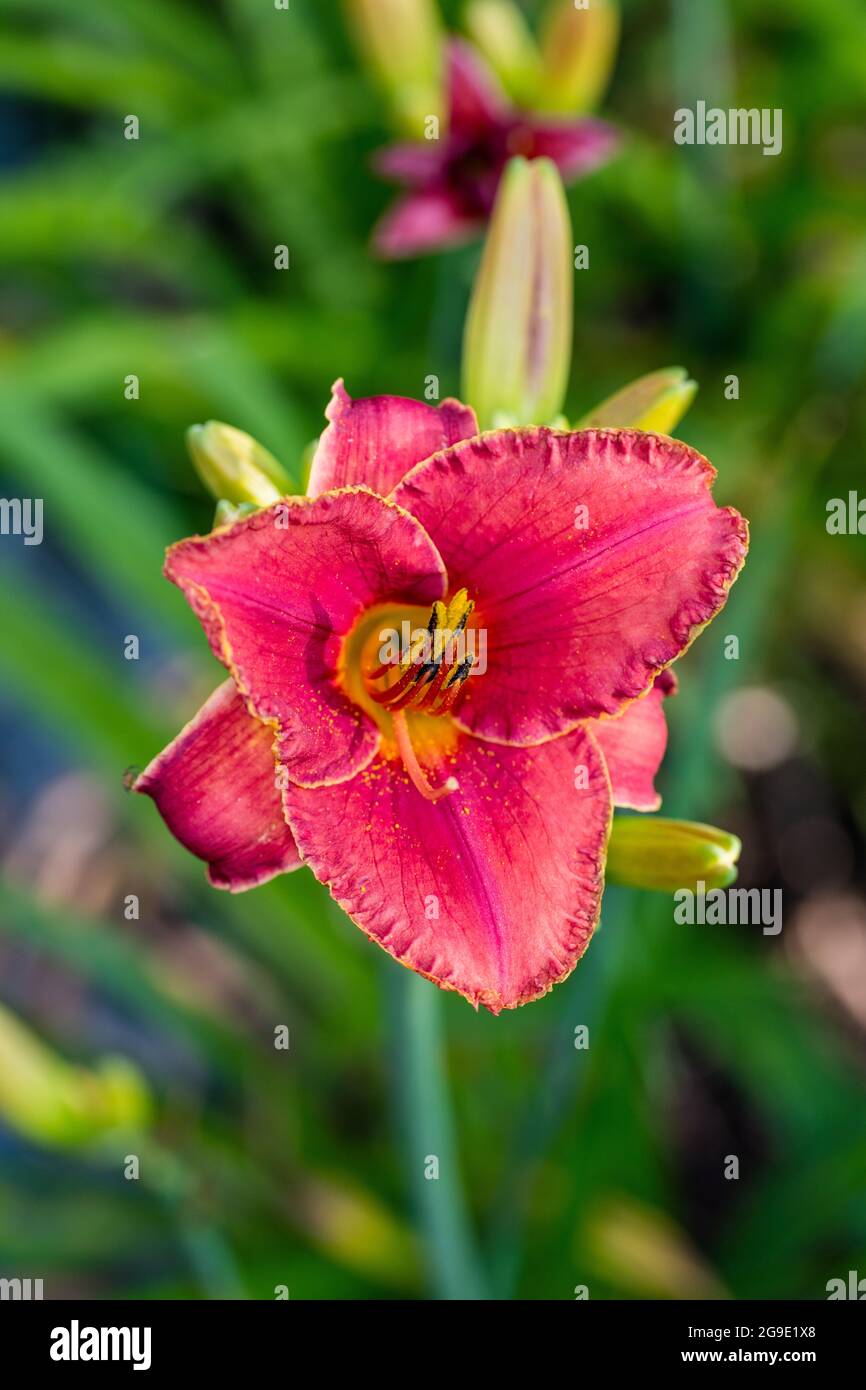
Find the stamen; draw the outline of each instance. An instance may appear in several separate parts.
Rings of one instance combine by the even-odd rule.
[[[439,788],[433,788],[424,770],[418,761],[410,736],[405,714],[401,711],[395,711],[392,716],[395,736],[403,764],[413,784],[425,799],[435,802],[457,790],[459,785],[458,780],[451,775]]]
[[[428,685],[418,701],[416,708],[420,711],[428,711],[436,701],[445,682],[453,668],[443,662],[435,676]]]
[[[474,657],[469,657],[458,667],[452,670],[441,697],[435,707],[429,708],[428,712],[432,715],[438,716],[448,712],[453,706],[474,663]]]
[[[418,683],[422,672],[422,668],[416,667],[409,667],[397,680],[394,684],[381,691],[370,691],[371,698],[381,705],[389,705],[392,701],[397,702],[407,689]]]
[[[389,713],[396,713],[409,708],[437,715],[451,708],[473,664],[473,658],[458,663],[455,654],[455,639],[465,628],[475,605],[465,588],[458,591],[447,606],[438,600],[433,603],[426,629],[417,633],[399,665],[380,663],[366,672],[365,678],[369,697]],[[432,637],[432,654],[423,659],[425,648],[429,651]],[[373,687],[380,681],[384,684],[378,689]]]

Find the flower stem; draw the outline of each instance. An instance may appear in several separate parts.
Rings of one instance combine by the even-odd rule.
[[[392,971],[395,1050],[392,1062],[396,1099],[409,1169],[411,1188],[434,1297],[449,1300],[476,1300],[488,1297],[474,1242],[460,1176],[442,1038],[441,997],[435,986],[408,970]]]

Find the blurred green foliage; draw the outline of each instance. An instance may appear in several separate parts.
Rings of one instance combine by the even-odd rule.
[[[190,612],[159,571],[164,545],[210,523],[211,507],[185,458],[185,428],[213,416],[255,434],[299,481],[303,450],[320,429],[331,380],[343,374],[351,394],[421,393],[428,373],[456,392],[462,323],[478,249],[386,268],[370,260],[366,237],[390,194],[369,175],[368,154],[388,137],[385,111],[350,49],[337,3],[161,0],[2,0],[0,50],[0,475],[4,492],[45,498],[46,546],[0,548],[0,690],[13,730],[0,749],[10,845],[37,792],[73,770],[105,800],[109,824],[103,860],[64,892],[7,862],[0,918],[0,994],[58,1053],[87,1066],[105,1052],[125,1052],[145,1074],[157,1108],[137,1183],[123,1179],[124,1146],[70,1157],[7,1135],[0,1142],[0,1268],[80,1296],[273,1296],[349,1298],[442,1293],[441,1273],[416,1233],[411,1148],[401,1147],[401,1052],[393,1043],[395,965],[363,940],[304,871],[238,899],[214,892],[145,806],[124,800],[123,768],[147,761],[220,677]],[[753,554],[727,611],[683,662],[664,779],[665,813],[744,828],[767,831],[767,810],[714,751],[712,723],[729,689],[752,680],[781,683],[802,721],[814,782],[834,797],[854,849],[851,891],[863,890],[866,546],[824,532],[825,500],[858,485],[866,443],[866,20],[860,0],[672,0],[671,5],[624,3],[621,51],[604,113],[626,133],[620,157],[569,192],[576,241],[590,247],[590,269],[576,275],[576,348],[565,412],[573,420],[633,377],[681,361],[702,388],[679,433],[719,467],[718,494],[753,518]],[[495,1020],[443,996],[459,1157],[488,1287],[501,1296],[568,1298],[584,1283],[593,1296],[822,1297],[826,1280],[866,1262],[864,1023],[843,1014],[785,950],[732,928],[675,928],[668,899],[610,889],[599,937],[572,979],[541,1003]],[[783,108],[784,152],[773,160],[754,148],[675,147],[672,111],[695,102]],[[12,755],[18,738],[40,754],[29,781]],[[142,634],[141,661],[123,661],[124,634]],[[743,1154],[739,1182],[721,1176],[729,1152]],[[724,633],[740,636],[741,661],[724,661]],[[122,138],[126,115],[140,118],[139,141]],[[274,270],[275,246],[290,248],[290,270]],[[140,920],[125,920],[126,895],[140,896]],[[289,1051],[272,1046],[277,1025],[290,1027]],[[443,1102],[435,1074],[421,1106]],[[724,398],[728,375],[739,376],[739,400]],[[590,1028],[589,1050],[573,1045],[579,1024]],[[139,399],[124,396],[128,375],[139,377]]]

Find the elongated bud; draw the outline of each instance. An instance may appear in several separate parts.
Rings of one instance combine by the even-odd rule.
[[[106,1058],[93,1069],[74,1066],[56,1054],[11,1013],[0,1006],[0,1117],[20,1133],[38,1143],[61,1147],[74,1146],[97,1139],[109,1131],[138,1129],[148,1121],[151,1104],[144,1081],[132,1064],[120,1058]]]
[[[688,409],[697,391],[697,383],[689,378],[685,368],[671,367],[653,372],[635,380],[606,399],[584,416],[576,428],[635,428],[658,433],[670,434]]]
[[[538,94],[541,78],[541,57],[538,47],[522,13],[511,0],[471,0],[464,13],[464,24],[468,34],[498,77],[504,88],[518,104],[526,106],[534,105]]]
[[[563,403],[569,371],[572,341],[572,242],[569,214],[560,175],[551,160],[515,158],[509,163],[501,181],[467,315],[463,347],[463,399],[475,408],[482,430],[504,424],[546,424],[559,414]]]
[[[654,816],[617,816],[614,820],[609,844],[606,874],[609,880],[630,886],[666,892],[695,888],[698,883],[703,883],[707,889],[727,886],[736,879],[741,843],[736,836],[712,826]]]
[[[727,1294],[714,1272],[692,1245],[687,1233],[665,1212],[628,1197],[602,1198],[591,1207],[584,1228],[586,1247],[596,1272],[616,1286],[639,1297],[654,1299],[724,1299]]]
[[[417,139],[426,136],[429,116],[443,116],[443,34],[435,0],[344,0],[348,20],[360,51],[391,104],[396,122],[404,134]]]
[[[203,483],[216,499],[234,503],[251,503],[259,507],[267,506],[291,491],[290,480],[276,459],[251,436],[240,430],[218,421],[210,421],[203,425],[194,425],[187,430],[186,439],[190,456]]]
[[[542,77],[539,106],[542,110],[564,112],[586,112],[595,108],[608,85],[616,57],[620,24],[618,7],[613,0],[583,0],[579,6],[572,0],[552,0],[544,16],[541,35]]]

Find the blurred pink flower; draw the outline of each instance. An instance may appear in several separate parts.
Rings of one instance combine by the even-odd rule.
[[[510,105],[480,55],[468,43],[452,38],[447,45],[447,128],[441,138],[394,145],[379,152],[375,163],[379,174],[406,186],[407,190],[384,215],[374,232],[374,248],[384,258],[408,257],[469,240],[483,229],[492,209],[499,181],[508,160],[515,156],[551,158],[567,182],[607,161],[619,141],[613,127],[595,118],[554,119],[530,114]]]

